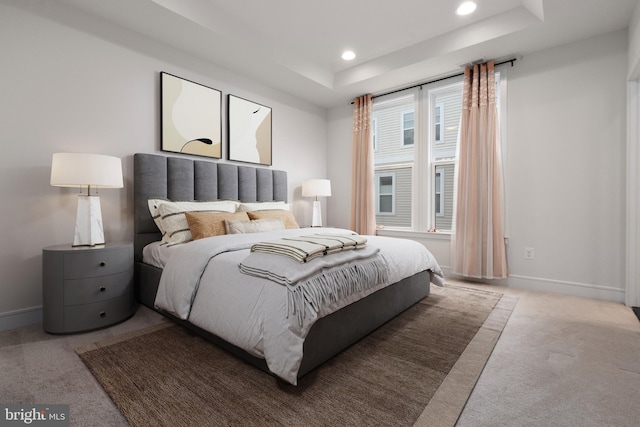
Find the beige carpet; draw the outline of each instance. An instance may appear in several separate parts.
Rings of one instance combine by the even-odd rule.
[[[78,354],[118,407],[131,425],[373,425],[454,425],[515,303],[514,299],[481,290],[452,286],[433,289],[432,295],[300,380],[297,387],[285,384],[230,355],[181,327],[163,325],[79,349]]]

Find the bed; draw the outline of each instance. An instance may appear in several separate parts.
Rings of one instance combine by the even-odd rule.
[[[350,230],[332,229],[293,229],[206,238],[178,245],[165,245],[164,261],[156,262],[152,256],[162,236],[149,210],[149,199],[193,201],[213,200],[236,201],[245,204],[288,201],[287,172],[278,170],[137,152],[134,156],[134,244],[136,296],[139,302],[201,335],[259,368],[293,384],[301,377],[428,295],[431,283],[443,285],[442,273],[434,258],[422,245],[406,240],[366,236],[368,248],[398,245],[399,252],[415,253],[415,258],[376,254],[388,266],[385,278],[389,283],[378,283],[367,288],[354,290],[348,297],[319,308],[314,312],[291,308],[294,304],[289,288],[266,278],[244,273],[236,265],[253,254],[250,248],[264,241],[299,235],[334,233],[345,235],[353,234]],[[190,271],[185,265],[192,260],[202,266],[202,271]],[[243,320],[257,312],[260,318],[234,323],[235,311]],[[358,251],[347,251],[351,253],[326,256],[322,260],[354,255]],[[399,271],[402,263],[410,263],[411,275]],[[189,282],[194,277],[190,294],[178,287]],[[225,277],[224,283],[213,283],[215,277]],[[216,252],[200,255],[201,250]],[[180,298],[175,307],[170,304]],[[338,266],[323,271],[342,268]]]

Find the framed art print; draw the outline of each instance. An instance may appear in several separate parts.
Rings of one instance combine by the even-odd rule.
[[[272,111],[270,107],[255,103],[232,95],[228,95],[228,136],[229,140],[228,155],[230,160],[267,165],[272,165]]]
[[[221,159],[222,146],[221,141],[221,107],[222,93],[217,90],[161,71],[161,150],[166,151],[197,155]]]

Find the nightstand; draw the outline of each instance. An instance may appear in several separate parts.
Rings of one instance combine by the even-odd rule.
[[[133,283],[133,244],[129,242],[114,242],[94,247],[73,247],[69,244],[48,247],[43,249],[43,326],[45,331],[51,333],[69,333],[85,331],[106,327],[125,320],[134,314],[136,307]]]

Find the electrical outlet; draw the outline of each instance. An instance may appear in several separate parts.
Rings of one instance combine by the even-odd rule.
[[[532,260],[535,259],[535,255],[534,248],[530,247],[525,247],[524,250],[524,259]]]

